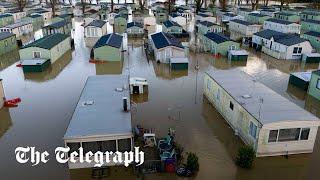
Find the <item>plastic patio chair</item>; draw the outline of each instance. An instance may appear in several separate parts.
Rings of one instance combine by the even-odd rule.
[[[166,151],[161,154],[160,155],[161,161],[165,161],[166,159],[174,157],[175,153],[175,149],[171,149],[173,150],[170,152]]]

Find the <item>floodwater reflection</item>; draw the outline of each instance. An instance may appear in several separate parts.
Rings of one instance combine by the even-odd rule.
[[[123,62],[121,61],[117,62],[105,61],[107,62],[99,63],[95,64],[96,71],[96,75],[113,74],[122,74],[123,64]]]
[[[124,168],[126,167],[110,167],[106,168],[86,169],[77,169],[69,170],[70,174],[70,180],[81,180],[98,179],[105,180],[103,179],[121,180],[125,180],[123,179],[130,180],[135,180],[137,179],[135,175],[132,167]]]
[[[154,61],[152,61],[153,63],[154,70],[157,77],[164,79],[171,80],[178,78],[185,77],[183,76],[188,76],[188,70],[172,70],[169,65],[169,64],[158,63]]]
[[[306,96],[305,105],[305,109],[317,116],[320,117],[320,100],[317,99],[312,96],[307,94]]]
[[[8,108],[1,108],[0,111],[0,138],[1,138],[12,125],[11,116]]]
[[[20,58],[18,50],[14,50],[12,51],[7,53],[0,56],[0,70],[2,70],[8,67],[18,61]]]
[[[295,86],[289,83],[288,82],[287,93],[291,96],[293,97],[291,98],[296,98],[303,101],[304,100],[306,99],[307,92],[303,90],[302,89]]]

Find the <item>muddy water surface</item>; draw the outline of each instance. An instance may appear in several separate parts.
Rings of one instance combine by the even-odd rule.
[[[19,146],[34,146],[41,150],[47,150],[52,156],[56,147],[64,145],[62,139],[86,79],[89,75],[112,74],[128,74],[147,78],[149,83],[148,94],[133,98],[135,110],[133,114],[133,125],[139,124],[147,128],[155,128],[158,137],[164,136],[169,128],[174,128],[176,132],[176,141],[183,146],[185,150],[197,153],[200,163],[200,170],[194,179],[204,180],[219,179],[319,179],[320,173],[317,166],[320,162],[320,143],[318,137],[313,154],[291,156],[287,159],[282,157],[258,158],[253,169],[245,170],[237,168],[234,163],[234,157],[237,149],[242,143],[215,109],[208,102],[203,96],[202,88],[204,72],[210,68],[221,69],[239,68],[256,77],[261,82],[300,106],[319,116],[320,110],[319,102],[307,96],[303,91],[287,86],[290,72],[310,70],[319,68],[319,64],[310,64],[306,65],[299,62],[280,61],[252,51],[249,59],[245,62],[228,62],[225,58],[216,59],[209,54],[198,54],[190,53],[189,69],[185,71],[172,71],[167,65],[154,63],[151,59],[147,60],[142,45],[139,40],[129,40],[129,46],[125,46],[124,63],[91,64],[88,62],[90,49],[85,46],[83,38],[83,29],[80,25],[82,21],[75,21],[75,50],[69,52],[55,63],[45,72],[37,74],[29,74],[23,73],[21,68],[16,67],[15,63],[19,58],[5,60],[1,69],[0,76],[3,80],[7,99],[21,97],[22,103],[16,108],[0,110],[0,165],[1,179],[9,180],[24,179],[91,179],[92,169],[71,170],[64,164],[58,164],[53,157],[48,163],[33,167],[29,164],[18,164],[15,159],[14,149]],[[131,169],[111,169],[109,173],[109,179],[136,179]],[[145,179],[180,179],[172,174],[151,174],[145,176]],[[199,70],[193,68],[198,64]]]

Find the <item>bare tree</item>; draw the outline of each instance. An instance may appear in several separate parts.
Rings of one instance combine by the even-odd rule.
[[[264,6],[268,6],[269,2],[269,0],[264,0],[263,3]]]
[[[86,4],[85,0],[81,0],[82,11],[83,15],[85,14]]]
[[[111,0],[111,12],[115,11],[114,10],[114,0]]]
[[[316,7],[318,10],[320,7],[320,0],[313,0],[313,7]]]
[[[211,3],[214,8],[216,1],[216,0],[211,0]]]
[[[145,6],[146,1],[144,0],[139,0],[139,6],[141,11],[143,11]]]
[[[176,0],[168,0],[167,2],[168,6],[168,10],[169,14],[171,13],[174,6],[176,2]]]
[[[20,12],[21,12],[25,9],[24,8],[26,5],[28,1],[26,0],[16,0],[15,3],[17,6]]]
[[[227,8],[227,0],[219,0],[220,4],[220,7],[223,8],[221,9],[225,11]]]
[[[52,11],[52,15],[54,18],[55,14],[55,10],[57,9],[55,9],[57,4],[57,0],[50,0],[50,4]]]
[[[259,0],[251,0],[251,2],[252,10],[256,10],[259,4]]]
[[[195,0],[196,6],[196,13],[198,13],[202,6],[204,2],[203,0]]]
[[[285,0],[280,0],[280,11],[284,10],[283,9],[283,5],[284,7]]]

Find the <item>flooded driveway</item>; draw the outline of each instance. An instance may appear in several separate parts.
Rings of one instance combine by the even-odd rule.
[[[46,150],[54,156],[54,148],[64,145],[62,140],[86,79],[89,75],[104,74],[117,74],[122,73],[147,78],[149,83],[148,93],[138,97],[134,95],[133,125],[139,124],[146,128],[155,128],[157,137],[165,136],[169,127],[176,130],[176,142],[184,147],[185,152],[195,152],[199,157],[200,169],[195,179],[203,180],[220,179],[237,179],[241,180],[256,179],[320,179],[320,173],[317,166],[320,162],[320,144],[318,136],[314,152],[310,154],[289,156],[289,158],[279,157],[258,158],[253,169],[247,170],[237,168],[234,163],[234,159],[237,147],[241,146],[242,142],[234,133],[217,111],[208,102],[203,95],[203,75],[209,68],[222,69],[239,68],[256,77],[258,80],[293,102],[319,116],[320,109],[319,102],[309,97],[303,92],[298,89],[287,86],[290,72],[310,70],[318,68],[320,64],[301,64],[300,62],[280,61],[252,51],[249,59],[245,62],[230,63],[225,59],[216,59],[209,54],[198,54],[190,53],[189,71],[171,71],[168,65],[158,64],[151,60],[147,61],[141,40],[129,40],[129,45],[125,54],[124,63],[107,64],[92,64],[88,62],[90,49],[85,46],[83,36],[83,28],[79,25],[83,22],[77,21],[75,25],[75,50],[66,54],[42,74],[26,74],[13,63],[19,58],[9,59],[1,64],[0,76],[3,80],[7,99],[21,97],[22,103],[16,108],[0,110],[0,161],[1,179],[60,179],[91,179],[92,171],[89,169],[69,170],[66,164],[59,164],[52,158],[47,164],[31,167],[31,164],[20,164],[16,162],[14,151],[17,146],[34,146],[43,151]],[[131,169],[112,170],[109,179],[136,179]],[[180,179],[173,174],[151,174],[145,176],[145,179]],[[199,70],[194,69],[198,63]]]

